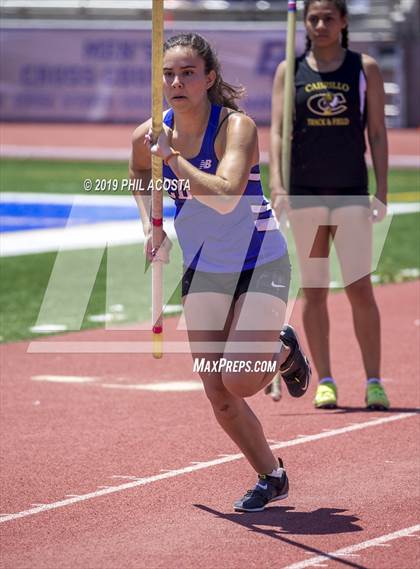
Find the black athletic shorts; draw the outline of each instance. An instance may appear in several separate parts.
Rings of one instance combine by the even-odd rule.
[[[370,198],[366,187],[353,187],[336,189],[307,187],[299,187],[295,186],[290,188],[289,202],[291,209],[298,209],[314,207],[325,207],[331,210],[337,208],[356,205],[360,205],[364,207],[370,207]]]
[[[182,280],[182,296],[186,296],[188,293],[201,292],[216,292],[231,295],[236,301],[241,294],[248,292],[258,292],[268,294],[277,297],[287,303],[290,284],[291,270],[289,257],[287,254],[282,257],[274,261],[259,266],[254,269],[244,270],[239,273],[220,273],[199,271],[192,268],[184,268],[184,274]]]

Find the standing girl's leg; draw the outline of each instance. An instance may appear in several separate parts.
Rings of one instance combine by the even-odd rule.
[[[372,223],[369,218],[370,212],[369,208],[358,205],[350,205],[345,207],[334,209],[331,214],[333,220],[338,227],[335,244],[340,263],[344,286],[351,305],[355,332],[361,351],[367,377],[379,377],[380,369],[380,321],[379,312],[374,298],[372,285],[370,280],[372,257]]]
[[[329,209],[325,207],[310,207],[312,208],[290,209],[289,216],[297,251],[301,278],[301,285],[303,292],[303,322],[313,361],[320,380],[331,376],[330,348],[329,343],[329,319],[327,307],[327,299],[329,287],[329,255],[331,234],[329,214]]]
[[[379,384],[380,380],[380,359],[381,353],[380,314],[376,303],[370,278],[372,258],[372,223],[369,217],[370,213],[369,208],[359,205],[354,205],[334,209],[331,216],[338,228],[335,244],[340,263],[346,293],[351,305],[355,333],[361,352],[367,380]],[[369,407],[389,408],[389,402],[384,390],[381,386],[374,386],[372,390],[367,388],[366,402]]]

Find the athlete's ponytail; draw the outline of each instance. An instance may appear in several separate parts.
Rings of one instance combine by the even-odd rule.
[[[329,0],[337,9],[339,12],[341,17],[347,17],[348,13],[347,5],[345,0]],[[341,45],[344,49],[348,49],[349,40],[349,36],[348,25],[342,31],[341,41]],[[303,16],[305,21],[306,19],[310,5],[314,2],[320,0],[304,0],[304,7]],[[305,54],[309,52],[311,48],[311,41],[308,35],[306,35]]]
[[[208,97],[211,103],[230,108],[234,110],[239,110],[238,106],[236,101],[242,97],[245,91],[242,86],[234,86],[224,81],[221,74],[220,64],[214,51],[207,40],[197,33],[182,33],[168,39],[164,44],[164,52],[174,47],[178,46],[191,48],[202,58],[205,64],[205,71],[207,75],[212,69],[216,74],[216,78],[214,83],[208,91]]]

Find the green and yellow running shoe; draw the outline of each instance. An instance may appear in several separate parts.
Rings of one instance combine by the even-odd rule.
[[[337,390],[336,386],[334,382],[327,381],[318,385],[315,396],[314,403],[315,408],[322,409],[333,409],[337,407]]]
[[[365,402],[368,409],[375,410],[386,410],[390,408],[390,403],[385,391],[381,383],[379,382],[368,383],[366,390]]]

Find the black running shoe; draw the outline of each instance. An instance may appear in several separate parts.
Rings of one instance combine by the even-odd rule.
[[[268,475],[258,475],[258,481],[256,485],[253,489],[247,491],[245,495],[239,500],[234,503],[234,507],[235,511],[250,512],[256,512],[263,511],[268,503],[271,502],[284,499],[288,497],[289,482],[285,470],[282,477],[275,477]],[[279,459],[279,466],[283,469],[283,463],[281,459]]]
[[[290,348],[291,352],[287,359],[280,368],[280,373],[284,381],[289,392],[292,397],[300,397],[305,394],[308,388],[311,375],[311,368],[309,362],[300,345],[295,330],[289,325],[285,325],[280,333],[280,339],[286,346]]]

